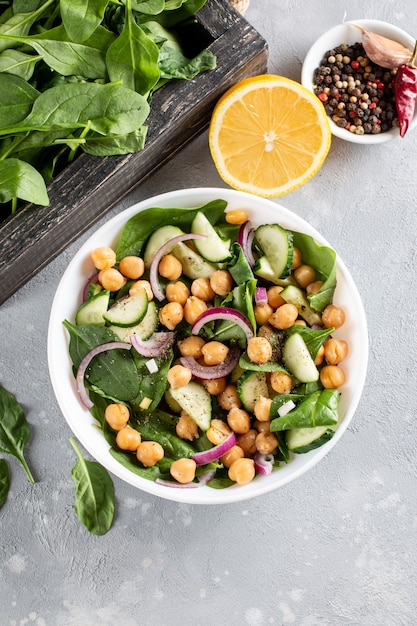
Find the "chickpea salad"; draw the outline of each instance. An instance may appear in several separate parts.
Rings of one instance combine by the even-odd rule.
[[[332,335],[346,321],[343,308],[332,302],[336,286],[336,253],[310,236],[272,223],[253,226],[246,209],[227,210],[227,201],[218,199],[196,208],[149,208],[131,217],[124,226],[115,249],[105,246],[91,250],[92,273],[83,290],[82,301],[72,321],[63,320],[69,335],[69,351],[80,400],[97,421],[114,458],[133,473],[168,487],[195,488],[205,485],[218,489],[247,484],[260,474],[266,475],[291,462],[295,455],[304,454],[325,444],[333,437],[339,422],[339,401],[345,378],[343,362],[349,351],[347,342]]]

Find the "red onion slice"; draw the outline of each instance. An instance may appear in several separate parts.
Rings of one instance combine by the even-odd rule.
[[[255,230],[249,220],[242,224],[239,230],[237,241],[242,248],[244,254],[250,266],[253,267],[255,263],[254,257],[252,253],[252,244],[254,237]]]
[[[210,470],[198,477],[198,483],[193,482],[189,483],[180,483],[176,481],[159,478],[155,478],[155,483],[165,486],[173,488],[184,488],[182,489],[197,488],[207,485],[209,481],[213,478],[215,474],[215,470]]]
[[[254,463],[255,469],[258,474],[268,475],[272,473],[274,457],[272,454],[267,454],[265,455],[257,452],[254,457]]]
[[[235,445],[237,440],[236,435],[233,431],[226,438],[223,442],[219,444],[208,450],[204,451],[198,452],[190,457],[199,465],[204,465],[211,462],[215,461],[225,454],[229,450]]]
[[[212,307],[201,314],[195,321],[191,330],[192,334],[198,334],[202,327],[207,323],[212,321],[223,320],[229,321],[238,325],[244,332],[248,340],[254,336],[254,333],[251,325],[249,321],[240,311],[227,307]]]
[[[206,239],[207,235],[195,234],[191,233],[177,236],[171,239],[161,246],[154,256],[150,266],[150,278],[149,278],[152,290],[155,297],[160,302],[164,300],[165,296],[161,288],[158,278],[158,268],[160,260],[165,254],[170,249],[176,244],[180,242],[196,239]]]
[[[84,383],[84,378],[86,370],[91,361],[95,356],[112,349],[125,349],[129,350],[132,347],[130,343],[118,341],[108,342],[96,347],[87,353],[81,361],[76,373],[76,384],[79,395],[82,402],[87,409],[91,409],[94,405],[87,393]]]
[[[240,350],[237,348],[231,348],[228,353],[226,358],[221,364],[212,366],[206,366],[199,364],[195,358],[191,357],[180,357],[180,363],[191,370],[192,375],[203,380],[212,380],[224,377],[231,373],[238,363],[240,355]]]
[[[143,340],[135,334],[132,335],[130,339],[132,345],[139,354],[148,358],[154,358],[160,356],[173,345],[175,338],[175,332],[171,331],[163,331],[159,332],[155,332],[148,340]]]
[[[255,293],[255,303],[259,305],[266,304],[268,303],[267,290],[265,287],[257,287]]]

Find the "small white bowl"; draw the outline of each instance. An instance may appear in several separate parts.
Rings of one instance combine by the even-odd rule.
[[[296,455],[287,465],[267,476],[257,476],[250,484],[218,490],[205,486],[193,489],[177,489],[164,486],[138,476],[119,463],[109,452],[109,446],[91,414],[82,406],[77,392],[68,349],[68,335],[62,323],[66,319],[72,321],[80,302],[83,287],[94,269],[89,255],[93,249],[99,246],[114,246],[126,221],[134,215],[151,207],[196,207],[219,198],[228,202],[228,209],[246,208],[254,226],[266,223],[279,223],[284,227],[310,235],[323,245],[330,245],[316,230],[300,217],[272,201],[234,190],[219,188],[201,188],[173,191],[143,201],[118,214],[98,229],[81,247],[69,264],[58,286],[51,311],[48,335],[48,365],[53,388],[61,410],[71,430],[87,451],[112,473],[133,486],[151,494],[171,500],[192,504],[214,504],[231,503],[246,500],[266,493],[288,484],[308,471],[322,459],[338,442],[350,423],[360,399],[365,381],[368,358],[368,339],[366,319],[359,294],[351,275],[341,259],[337,257],[337,285],[334,301],[346,310],[346,323],[336,332],[350,344],[349,356],[342,362],[347,381],[341,389],[340,414],[340,424],[333,438],[321,447],[306,454]]]
[[[351,44],[361,41],[361,32],[351,24],[355,23],[368,30],[393,40],[413,50],[415,41],[409,34],[397,27],[383,21],[375,20],[359,19],[361,20],[349,20],[349,22],[340,24],[325,32],[311,47],[305,58],[302,68],[301,83],[308,89],[314,92],[313,77],[315,69],[320,66],[320,62],[327,51],[344,43]],[[381,143],[400,137],[398,127],[376,135],[367,134],[363,135],[357,135],[339,127],[329,118],[332,135],[344,140],[365,145]],[[417,124],[417,108],[408,132]]]

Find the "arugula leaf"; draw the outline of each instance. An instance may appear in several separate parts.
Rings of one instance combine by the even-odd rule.
[[[24,411],[22,407],[18,402],[13,394],[8,391],[0,384],[0,452],[13,455],[20,461],[25,471],[30,482],[34,485],[35,481],[24,457],[24,449],[29,437],[30,431],[29,425],[26,419]]]
[[[0,459],[0,509],[6,500],[8,493],[10,485],[10,478],[8,464],[4,459]]]
[[[100,536],[108,532],[112,524],[114,515],[114,487],[112,479],[106,469],[97,462],[86,460],[82,455],[74,439],[70,437],[70,442],[74,449],[78,459],[76,464],[72,470],[72,477],[76,488],[75,499],[75,511],[79,519],[92,534]]]

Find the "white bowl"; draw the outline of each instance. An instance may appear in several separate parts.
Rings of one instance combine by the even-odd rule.
[[[314,93],[313,80],[314,70],[319,66],[324,55],[327,51],[344,43],[351,44],[361,41],[361,32],[351,24],[357,24],[368,30],[393,40],[413,50],[415,41],[409,34],[397,27],[383,21],[362,19],[358,20],[351,20],[347,23],[340,24],[325,32],[311,47],[305,58],[302,68],[301,84]],[[329,117],[332,135],[344,140],[365,145],[382,143],[400,137],[398,128],[394,128],[376,135],[367,134],[363,135],[357,135],[337,126]],[[417,109],[409,127],[408,132],[417,124]]]
[[[228,201],[228,208],[246,208],[254,225],[265,223],[279,223],[284,227],[311,235],[321,244],[329,246],[325,239],[311,226],[301,218],[272,201],[229,189],[202,188],[175,191],[151,198],[135,205],[115,216],[93,234],[82,246],[68,266],[58,286],[51,311],[48,335],[48,359],[50,375],[54,391],[62,412],[71,430],[87,451],[112,473],[133,486],[151,494],[175,501],[196,504],[216,504],[237,502],[267,493],[289,483],[307,472],[330,451],[343,435],[356,410],[364,386],[368,356],[368,340],[366,320],[359,293],[350,274],[340,258],[337,263],[337,285],[334,301],[345,308],[347,320],[338,334],[349,342],[350,352],[343,365],[346,376],[346,383],[343,387],[340,405],[341,423],[333,438],[323,446],[306,454],[297,455],[289,464],[268,476],[257,476],[254,481],[244,486],[233,486],[219,491],[206,486],[193,489],[177,489],[164,486],[135,475],[117,462],[109,453],[109,447],[91,415],[81,404],[77,393],[68,350],[68,337],[62,323],[65,318],[72,321],[79,304],[83,286],[94,270],[89,256],[92,249],[102,245],[115,245],[124,224],[132,215],[151,207],[196,207],[218,198]]]

